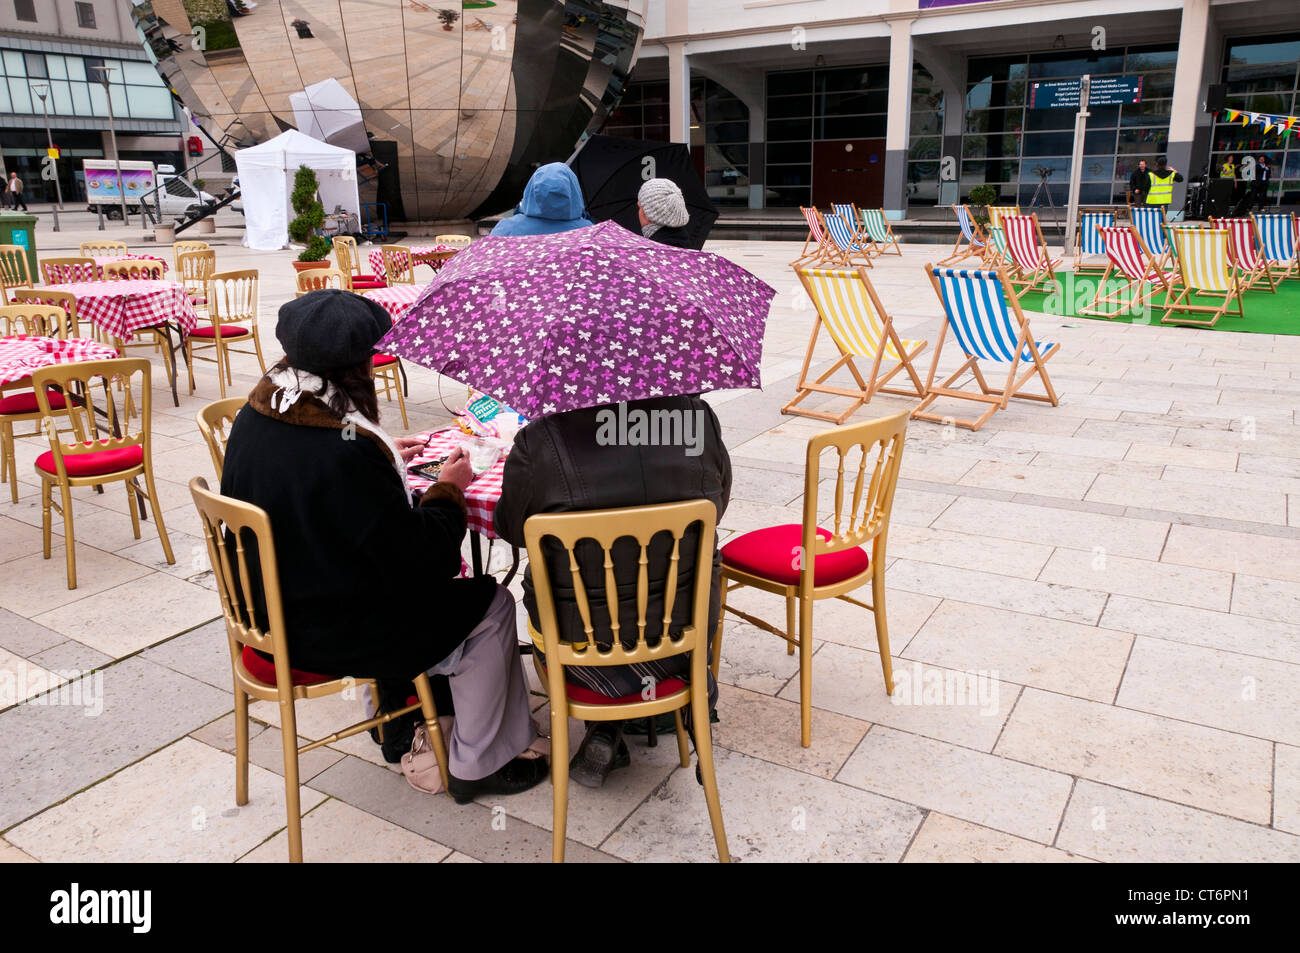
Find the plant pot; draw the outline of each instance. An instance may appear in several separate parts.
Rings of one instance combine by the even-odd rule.
[[[326,268],[330,266],[330,261],[326,259],[315,261],[305,261],[293,260],[292,264],[296,272],[319,268]]]
[[[175,229],[173,225],[156,225],[154,229],[155,242],[159,245],[170,244],[175,241]]]
[[[215,218],[209,217],[199,220],[196,225],[197,234],[210,235],[214,235],[216,231]]]

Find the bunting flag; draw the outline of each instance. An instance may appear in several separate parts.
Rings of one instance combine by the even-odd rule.
[[[1261,126],[1265,134],[1274,133],[1284,138],[1297,134],[1300,130],[1300,117],[1275,115],[1246,111],[1226,109],[1226,122],[1233,123],[1240,122],[1243,128],[1253,125]]]

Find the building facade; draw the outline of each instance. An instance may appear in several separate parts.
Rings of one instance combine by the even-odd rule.
[[[111,157],[109,114],[110,98],[120,157],[182,165],[187,125],[137,28],[132,4],[124,0],[0,0],[0,146],[5,172],[16,171],[23,182],[26,201],[54,201],[56,189],[50,172],[57,172],[66,203],[84,202],[85,188],[81,168],[83,159]],[[52,166],[47,161],[47,122],[60,156]],[[108,75],[107,91],[100,79]]]
[[[651,0],[644,43],[625,98],[603,131],[689,143],[716,202],[758,208],[854,201],[902,217],[913,207],[965,201],[974,186],[991,184],[1006,203],[1064,205],[1071,169],[1076,108],[1045,105],[1046,92],[1081,79],[1140,82],[1138,101],[1091,107],[1084,139],[1080,200],[1084,205],[1124,202],[1129,175],[1139,161],[1163,155],[1188,178],[1219,169],[1227,155],[1268,155],[1273,171],[1269,203],[1300,204],[1300,136],[1229,121],[1227,109],[1300,116],[1300,3],[1295,0],[1152,0],[1136,6],[1123,0]],[[1183,202],[1186,181],[1175,189],[1175,206]]]

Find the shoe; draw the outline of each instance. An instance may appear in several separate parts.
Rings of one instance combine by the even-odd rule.
[[[672,712],[665,712],[654,717],[656,735],[675,735],[675,720]],[[624,734],[639,736],[648,736],[647,724],[650,719],[644,718],[630,720],[624,723]]]
[[[600,788],[612,770],[630,765],[630,753],[622,737],[622,731],[603,724],[597,723],[591,727],[570,763],[570,778],[577,783],[590,788]]]
[[[417,724],[422,723],[423,717],[419,711],[413,711],[384,725],[383,740],[380,740],[378,726],[370,728],[370,735],[375,742],[381,746],[382,753],[386,762],[392,764],[400,763],[403,755],[411,750]]]
[[[463,780],[450,776],[449,792],[457,804],[466,804],[483,795],[511,795],[523,792],[546,780],[549,775],[548,761],[544,758],[527,759],[517,757],[489,776],[478,780]]]

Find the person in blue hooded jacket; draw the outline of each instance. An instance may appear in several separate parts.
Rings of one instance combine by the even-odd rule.
[[[585,214],[585,203],[580,185],[575,175],[567,165],[556,162],[539,167],[532,175],[524,191],[523,196],[513,215],[498,222],[491,232],[493,236],[516,236],[550,234],[584,227],[594,224]]]

